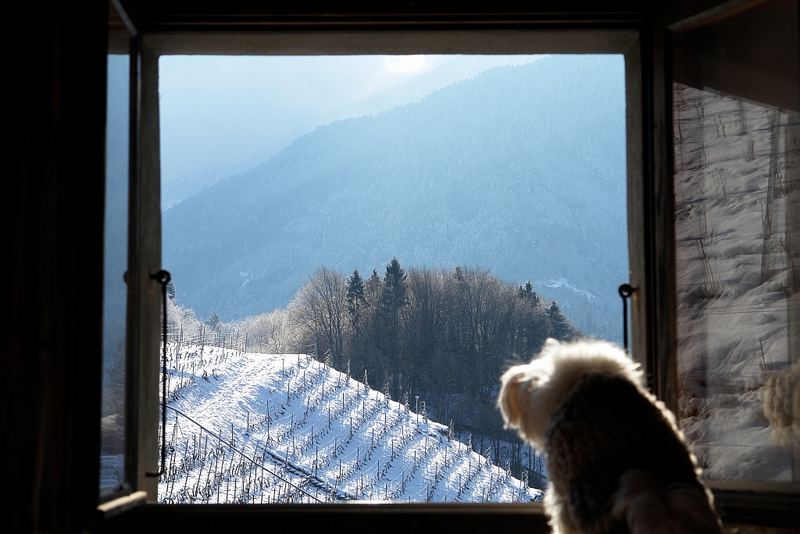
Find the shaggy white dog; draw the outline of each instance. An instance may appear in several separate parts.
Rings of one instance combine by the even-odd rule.
[[[591,340],[562,343],[549,338],[538,357],[527,364],[512,367],[503,376],[498,402],[507,426],[517,429],[523,438],[545,453],[549,485],[544,504],[554,533],[697,533],[720,532],[720,524],[714,511],[711,495],[698,478],[700,471],[675,423],[674,416],[643,387],[641,370],[621,349],[610,343]]]

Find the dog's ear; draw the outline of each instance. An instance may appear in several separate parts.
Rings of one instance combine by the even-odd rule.
[[[519,428],[526,405],[522,395],[525,395],[526,382],[524,372],[517,367],[510,368],[501,378],[501,387],[498,399],[498,405],[505,421],[507,427]]]

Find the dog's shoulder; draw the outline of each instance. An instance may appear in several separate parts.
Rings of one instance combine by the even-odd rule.
[[[554,414],[546,435],[548,455],[548,468],[552,483],[568,493],[568,504],[576,521],[584,525],[606,523],[609,529],[614,522],[609,515],[608,497],[617,491],[623,473],[634,470],[650,473],[661,484],[683,483],[699,488],[695,466],[683,439],[662,407],[648,394],[624,376],[605,372],[586,372],[578,378],[567,396]]]
[[[553,439],[560,434],[564,434],[564,438],[574,442],[578,436],[585,436],[585,446],[606,460],[613,459],[625,468],[650,468],[649,462],[656,466],[667,459],[674,463],[686,458],[681,467],[689,471],[684,477],[695,478],[695,471],[682,436],[674,424],[674,417],[646,391],[623,376],[602,372],[589,372],[582,375],[575,383],[569,394],[553,416],[548,433],[548,438]]]

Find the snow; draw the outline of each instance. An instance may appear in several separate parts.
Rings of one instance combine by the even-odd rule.
[[[349,501],[438,502],[522,502],[541,501],[542,490],[531,488],[454,438],[447,426],[430,420],[361,383],[306,355],[246,353],[236,349],[170,343],[168,373],[167,473],[159,480],[159,501],[187,503],[254,503]]]
[[[565,288],[570,290],[579,295],[583,296],[587,301],[591,302],[595,300],[596,297],[597,296],[587,290],[578,288],[570,284],[568,280],[562,277],[556,280],[552,280],[545,284],[548,288]]]
[[[788,177],[796,175],[786,154],[796,151],[800,123],[796,114],[710,92],[677,85],[675,92],[675,224],[678,309],[679,414],[682,426],[710,480],[792,481],[792,450],[781,446],[771,438],[776,430],[764,415],[763,400],[770,376],[788,372],[792,362],[790,340],[787,335],[792,305],[792,265],[791,232],[787,222],[789,203],[797,204],[798,187]]]

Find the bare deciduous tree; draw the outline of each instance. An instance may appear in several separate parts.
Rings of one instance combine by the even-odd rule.
[[[334,365],[339,369],[344,362],[345,339],[348,332],[348,322],[346,292],[347,286],[344,276],[325,267],[316,270],[309,280],[299,291],[289,306],[289,320],[295,326],[302,329],[312,337],[309,341],[318,355],[329,351]]]

